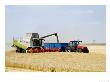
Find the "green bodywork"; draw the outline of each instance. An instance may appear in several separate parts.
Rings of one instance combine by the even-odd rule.
[[[17,47],[21,48],[25,50],[29,47],[23,44],[18,40],[13,40],[13,45]]]

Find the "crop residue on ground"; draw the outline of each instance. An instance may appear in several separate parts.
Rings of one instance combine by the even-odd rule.
[[[55,52],[39,53],[17,53],[14,51],[6,51],[5,57],[5,61],[6,71],[35,71],[39,72],[37,71],[50,72],[105,72],[106,70],[106,55],[105,46],[89,46],[90,53],[86,53],[64,52]]]

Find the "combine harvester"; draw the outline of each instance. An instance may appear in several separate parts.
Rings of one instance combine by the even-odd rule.
[[[89,51],[87,47],[83,45],[79,44],[83,41],[71,41],[68,43],[59,43],[59,41],[57,33],[50,34],[42,37],[41,36],[40,38],[38,33],[26,33],[26,35],[24,36],[22,40],[13,39],[13,45],[11,46],[16,47],[16,52],[25,53],[32,53],[47,52],[80,52],[89,53]],[[56,36],[57,40],[57,43],[44,43],[45,39],[43,39],[51,36],[54,36],[52,35]]]

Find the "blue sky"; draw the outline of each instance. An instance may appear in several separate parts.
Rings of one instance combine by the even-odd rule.
[[[24,34],[28,32],[36,32],[40,34],[40,36],[42,36],[53,33],[57,32],[58,33],[60,42],[68,42],[71,40],[81,40],[84,42],[90,43],[91,42],[94,40],[96,40],[96,42],[106,42],[106,6],[102,5],[81,5],[83,6],[68,5],[63,6],[53,5],[55,6],[51,5],[46,6],[41,5],[31,6],[10,6],[9,5],[5,7],[5,22],[6,42],[11,42],[13,38],[13,36],[16,37],[23,37]],[[56,39],[53,35],[52,37],[46,38],[46,42],[56,42]]]

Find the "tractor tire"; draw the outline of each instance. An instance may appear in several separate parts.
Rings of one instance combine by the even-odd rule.
[[[71,47],[71,52],[76,52],[78,50],[74,48],[76,47]]]
[[[79,49],[76,50],[81,53],[82,51],[83,50],[79,48]]]
[[[86,46],[83,50],[83,53],[89,53],[89,51],[87,47]]]
[[[71,48],[70,47],[66,47],[65,50],[65,52],[71,52]]]

